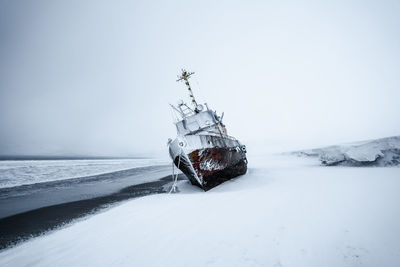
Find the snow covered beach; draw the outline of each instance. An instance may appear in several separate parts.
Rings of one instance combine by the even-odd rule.
[[[78,222],[62,229],[34,239],[0,253],[0,266],[215,266],[398,266],[400,262],[400,195],[398,191],[400,184],[400,168],[364,167],[323,167],[316,160],[283,156],[261,156],[249,159],[249,170],[246,175],[230,181],[205,193],[183,180],[177,185],[181,193],[154,195],[128,201],[116,207]]]
[[[57,229],[89,214],[93,214],[122,201],[151,194],[166,193],[169,189],[172,178],[170,174],[170,165],[155,165],[157,166],[142,167],[108,173],[77,178],[51,181],[6,188],[0,188],[0,250],[14,245],[19,242],[35,237],[51,230]],[[177,179],[184,179],[180,175]]]

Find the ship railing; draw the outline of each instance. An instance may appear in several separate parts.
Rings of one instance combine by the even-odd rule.
[[[214,136],[226,138],[232,140],[238,140],[235,137],[215,131],[207,131],[207,128],[210,128],[208,127],[206,128],[205,128],[190,132],[188,135],[194,135],[199,134],[203,132],[205,133],[214,135]]]

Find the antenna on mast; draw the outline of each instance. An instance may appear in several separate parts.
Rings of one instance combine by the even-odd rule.
[[[195,108],[195,112],[198,113],[202,110],[202,107],[199,107],[199,106],[196,101],[192,90],[188,78],[189,80],[190,76],[194,74],[194,72],[189,72],[184,69],[182,69],[182,73],[180,77],[179,75],[178,78],[177,82],[181,81],[185,81],[186,86],[187,86],[189,91],[189,95],[192,101],[191,101]]]

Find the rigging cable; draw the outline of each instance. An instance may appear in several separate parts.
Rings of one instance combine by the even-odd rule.
[[[175,165],[173,160],[172,163],[172,175],[173,183],[171,188],[168,194],[172,194],[171,193],[176,191],[176,189],[177,179],[179,174],[178,172],[175,176]],[[179,169],[180,164],[181,154],[182,151],[180,151],[178,161],[177,168]]]

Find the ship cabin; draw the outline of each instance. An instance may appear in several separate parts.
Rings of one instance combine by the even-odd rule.
[[[182,116],[182,120],[176,122],[176,126],[178,134],[181,135],[202,134],[202,133],[215,135],[222,136],[226,136],[227,132],[225,127],[222,123],[222,117],[218,116],[215,111],[209,110],[208,106],[206,111],[202,111],[202,105],[198,105],[197,109],[189,114],[182,112],[182,108],[179,108],[179,112]]]

